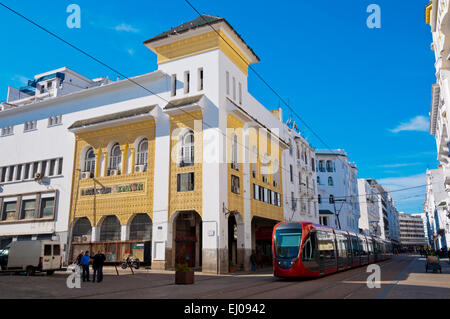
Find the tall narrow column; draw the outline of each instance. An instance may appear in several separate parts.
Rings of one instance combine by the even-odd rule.
[[[128,143],[126,143],[122,151],[122,170],[121,174],[126,174],[127,172],[127,164],[128,156],[127,158],[128,152]]]
[[[108,158],[108,152],[104,151],[106,152],[103,152],[104,159],[103,162],[103,176],[107,176],[107,172],[108,162],[107,164]]]
[[[133,146],[133,148],[131,148],[131,170],[130,170],[132,174],[135,172],[135,166],[136,162],[135,160],[136,154],[136,150]]]
[[[95,162],[95,177],[98,178],[100,174],[101,155],[102,154],[101,149],[98,149],[96,153]]]

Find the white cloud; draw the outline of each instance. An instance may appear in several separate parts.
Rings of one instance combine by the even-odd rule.
[[[138,33],[141,31],[139,29],[135,28],[129,24],[123,23],[120,24],[114,27],[114,30],[121,32],[121,31],[125,32]]]
[[[389,168],[396,168],[403,167],[414,166],[423,164],[424,163],[420,163],[416,162],[418,163],[408,163],[392,164],[381,165],[378,167]]]
[[[401,122],[396,128],[388,130],[394,133],[397,133],[403,131],[416,131],[427,132],[429,129],[429,120],[427,117],[419,115],[413,118],[406,122]]]
[[[19,82],[24,85],[27,85],[28,83],[29,78],[26,77],[21,75],[15,75],[10,79],[13,81],[15,81]]]

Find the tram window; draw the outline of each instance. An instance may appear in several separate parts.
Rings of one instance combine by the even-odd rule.
[[[334,259],[335,257],[334,247],[332,235],[331,233],[321,231],[317,233],[318,247],[321,259]]]
[[[302,260],[305,261],[310,261],[315,260],[315,251],[316,243],[315,234],[313,233],[311,233],[308,237],[303,246],[302,255]]]
[[[351,240],[352,242],[353,256],[359,256],[359,250],[358,239],[356,237],[352,237]]]

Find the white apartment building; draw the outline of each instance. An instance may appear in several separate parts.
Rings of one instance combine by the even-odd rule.
[[[444,171],[442,167],[432,170],[427,170],[426,177],[426,199],[424,204],[424,208],[426,216],[427,226],[427,236],[431,242],[431,246],[435,249],[448,248],[450,244],[450,221],[448,209],[449,199],[448,195],[445,189],[444,178]]]
[[[355,164],[349,161],[345,150],[316,150],[316,166],[317,178],[318,196],[320,219],[321,224],[357,233],[359,233],[359,226],[360,210],[358,196],[358,192],[357,169]]]
[[[413,249],[418,250],[425,247],[425,245],[429,245],[425,235],[425,230],[422,219],[421,215],[414,215],[406,214],[401,212],[399,213],[400,235],[400,242],[403,248],[408,249]]]
[[[62,68],[37,75],[29,81],[28,86],[18,89],[9,86],[7,102],[0,105],[0,144],[2,156],[0,158],[0,246],[6,246],[10,241],[38,239],[59,239],[62,243],[66,243],[70,200],[70,188],[72,180],[74,137],[67,132],[67,127],[75,120],[77,115],[67,115],[77,109],[82,115],[87,103],[99,103],[92,100],[92,92],[101,92],[103,101],[118,99],[112,89],[113,83],[105,78],[89,79],[67,68]],[[80,104],[80,100],[86,105]]]
[[[381,209],[381,196],[373,183],[369,183],[369,181],[365,179],[358,179],[358,191],[360,208],[360,212],[359,227],[361,232],[367,235],[374,235],[380,237],[382,236],[382,229],[379,225],[382,223],[382,219],[380,215]]]
[[[206,272],[225,273],[233,263],[249,270],[251,253],[254,249],[271,264],[271,238],[273,226],[286,218],[315,220],[317,213],[312,200],[310,208],[295,210],[285,209],[292,204],[292,193],[299,198],[316,196],[313,169],[314,153],[307,143],[287,130],[280,114],[268,110],[248,92],[248,65],[259,62],[259,58],[225,19],[205,15],[145,41],[145,45],[158,56],[158,70],[131,78],[134,82],[127,80],[113,82],[103,78],[91,80],[67,68],[63,68],[38,75],[30,84],[33,89],[9,89],[7,103],[2,104],[0,115],[1,138],[0,178],[0,235],[4,241],[57,237],[68,246],[63,248],[69,261],[81,250],[104,250],[108,262],[117,262],[130,253],[149,262],[154,269],[173,269],[176,264],[184,263]],[[357,216],[345,206],[340,216],[344,224],[357,226]],[[356,183],[356,168],[348,164],[345,168],[336,163],[338,174],[353,176],[349,188]],[[296,163],[294,148],[298,145],[307,152],[304,162]],[[292,174],[302,175],[302,182],[308,186],[297,194],[299,183],[290,183]]]
[[[434,52],[435,56],[436,82],[432,87],[430,117],[430,134],[435,136],[438,154],[438,160],[443,173],[443,182],[448,196],[450,189],[450,170],[449,147],[450,125],[448,116],[450,109],[450,85],[449,81],[450,75],[450,62],[449,58],[450,52],[450,28],[448,27],[450,19],[449,6],[449,0],[432,0],[427,5],[425,11],[425,17],[426,23],[430,25],[432,34],[432,41],[431,48]],[[450,199],[445,199],[446,205],[450,204]]]
[[[316,181],[315,152],[309,143],[292,127],[290,128],[286,126],[289,144],[289,149],[285,153],[283,166],[287,169],[284,184],[286,203],[284,207],[285,213],[285,220],[292,221],[304,221],[319,224],[319,206],[317,202],[317,194],[318,194]]]

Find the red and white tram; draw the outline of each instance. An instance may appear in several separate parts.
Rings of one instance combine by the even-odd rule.
[[[274,275],[278,277],[317,277],[337,272],[343,270],[392,258],[392,243],[377,237],[357,234],[307,222],[283,222],[276,225],[273,230],[272,242]]]

